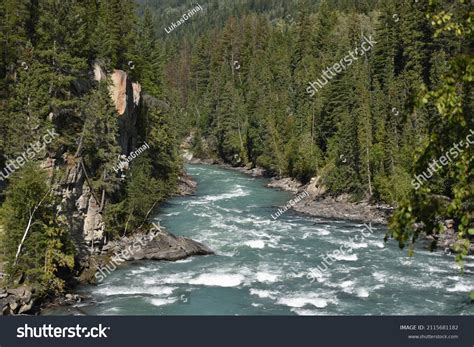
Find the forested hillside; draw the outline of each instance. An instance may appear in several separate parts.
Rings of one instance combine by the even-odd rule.
[[[6,0],[0,3],[0,41],[1,49],[0,72],[1,93],[0,124],[0,165],[2,169],[1,188],[2,193],[1,222],[0,270],[10,284],[25,283],[38,284],[40,292],[62,291],[65,281],[82,270],[85,256],[108,240],[137,231],[146,225],[151,212],[158,203],[175,191],[181,164],[178,155],[178,143],[169,105],[163,101],[164,90],[160,64],[161,46],[156,40],[150,16],[139,17],[137,4],[124,0],[98,1],[15,1]],[[137,156],[134,151],[145,142],[150,148]],[[116,170],[119,163],[131,154],[131,162]],[[44,134],[53,133],[53,140],[45,143]]]
[[[315,1],[275,2],[268,11],[264,1],[236,3],[231,15],[221,27],[203,30],[219,19],[222,12],[214,2],[206,6],[204,15],[195,18],[164,38],[173,42],[173,34],[180,38],[173,59],[174,83],[185,115],[186,125],[194,136],[194,153],[199,156],[217,158],[236,166],[264,167],[270,174],[294,177],[304,182],[319,175],[331,194],[350,193],[354,199],[388,203],[399,208],[392,222],[393,236],[404,246],[424,231],[430,234],[441,230],[440,218],[455,218],[462,240],[472,233],[472,204],[473,184],[472,149],[466,139],[473,130],[472,104],[472,74],[473,70],[472,9],[467,1],[433,1],[390,1],[370,2],[348,1]],[[352,62],[341,71],[327,70],[360,47],[368,39],[374,42],[368,51],[349,58]],[[456,153],[434,168],[434,163],[462,140],[464,145]],[[155,11],[158,31],[167,24],[162,14],[168,11]],[[315,80],[325,84],[315,93],[310,86]],[[186,5],[180,1],[181,6],[174,13],[184,13]],[[460,248],[466,250],[467,242]]]

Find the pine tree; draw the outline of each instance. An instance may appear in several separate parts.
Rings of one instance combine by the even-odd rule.
[[[10,184],[6,193],[6,199],[0,210],[1,223],[4,228],[5,232],[1,240],[1,247],[7,263],[7,273],[9,282],[14,285],[24,282],[32,284],[39,283],[41,292],[59,292],[63,290],[65,281],[60,275],[62,269],[72,270],[74,263],[74,255],[64,223],[58,216],[56,209],[58,202],[52,193],[52,188],[48,185],[46,175],[37,165],[27,164],[23,169],[12,176]]]

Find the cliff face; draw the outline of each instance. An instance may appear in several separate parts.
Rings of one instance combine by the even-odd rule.
[[[69,153],[64,155],[64,161],[67,165],[66,178],[61,184],[63,201],[62,199],[63,214],[66,218],[70,231],[78,253],[79,267],[83,268],[88,266],[89,255],[94,254],[96,246],[106,243],[105,234],[105,226],[99,201],[92,195],[88,184],[85,170],[81,158]],[[93,68],[94,80],[100,83],[105,83],[109,77],[111,83],[109,87],[111,97],[116,108],[119,126],[119,144],[123,154],[128,155],[135,147],[137,143],[137,130],[136,125],[142,97],[140,84],[132,82],[127,73],[121,70],[115,70],[108,76],[99,64],[95,64]]]
[[[122,154],[129,154],[136,145],[136,134],[137,136],[136,124],[138,112],[142,98],[141,93],[141,84],[131,81],[127,73],[121,70],[114,70],[110,76],[107,75],[99,65],[95,63],[94,68],[94,77],[96,81],[105,82],[108,76],[112,82],[110,86],[110,94],[116,108],[119,120],[120,134],[119,143],[122,149]]]

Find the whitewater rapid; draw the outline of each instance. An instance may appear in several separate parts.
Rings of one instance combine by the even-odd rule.
[[[195,196],[174,198],[164,205],[156,219],[176,235],[188,236],[209,246],[217,253],[213,256],[195,257],[176,262],[162,262],[146,261],[130,263],[118,269],[97,286],[85,286],[81,290],[93,298],[81,304],[81,309],[89,314],[204,315],[214,314],[235,315],[296,315],[451,314],[474,314],[474,305],[470,304],[467,297],[470,290],[474,290],[474,273],[473,256],[466,259],[465,271],[462,275],[452,256],[439,252],[432,253],[420,248],[416,249],[414,257],[407,257],[407,250],[401,251],[395,242],[384,243],[385,226],[373,226],[374,232],[362,241],[350,243],[353,252],[342,254],[323,274],[317,270],[322,255],[339,248],[348,241],[350,236],[360,233],[365,229],[364,224],[337,220],[327,220],[301,215],[288,211],[276,220],[270,216],[278,207],[286,204],[293,197],[288,193],[266,188],[267,180],[245,176],[238,172],[205,165],[190,165],[187,170],[198,181],[198,190]]]

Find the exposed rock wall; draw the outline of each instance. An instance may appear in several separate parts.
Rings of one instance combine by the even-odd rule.
[[[119,122],[120,132],[119,143],[123,154],[127,155],[135,148],[137,133],[136,125],[141,99],[141,84],[134,82],[133,83],[126,72],[121,70],[114,70],[110,76],[111,81],[110,90],[110,94],[118,114]],[[107,76],[99,64],[94,64],[94,76],[95,80],[100,82],[107,80]]]
[[[75,246],[78,251],[79,267],[87,266],[88,258],[97,246],[105,242],[105,224],[103,218],[99,199],[92,194],[87,179],[87,173],[81,162],[82,158],[69,154],[65,154],[64,161],[67,167],[66,177],[62,184],[62,198],[63,214],[66,218]],[[140,84],[132,82],[127,73],[121,70],[114,70],[109,76],[97,62],[93,67],[93,78],[96,82],[105,83],[110,76],[111,83],[109,87],[110,95],[117,111],[119,127],[119,144],[123,154],[128,155],[135,147],[137,143],[137,120],[141,105],[141,88]]]

